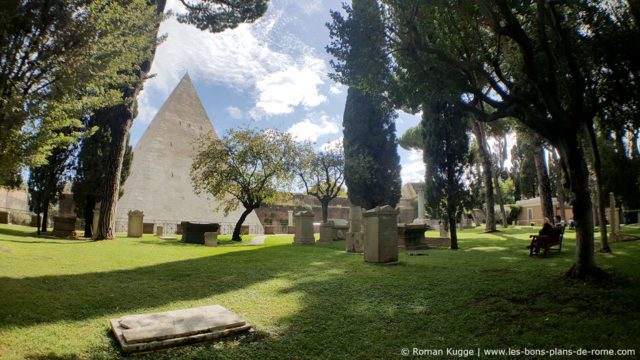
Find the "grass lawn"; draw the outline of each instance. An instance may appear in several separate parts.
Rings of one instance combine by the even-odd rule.
[[[239,314],[255,327],[256,333],[240,338],[167,350],[135,359],[252,359],[401,358],[401,348],[442,349],[579,349],[634,349],[640,355],[640,241],[612,244],[613,255],[596,254],[597,263],[614,277],[610,285],[597,285],[563,280],[560,275],[572,265],[575,247],[575,232],[566,232],[564,250],[545,259],[527,257],[528,231],[518,228],[487,235],[477,230],[464,230],[460,235],[460,250],[431,249],[427,256],[413,257],[401,252],[398,266],[381,266],[364,263],[361,256],[344,253],[344,242],[309,247],[293,246],[291,235],[269,237],[263,246],[222,245],[214,249],[146,236],[139,239],[122,238],[98,242],[34,238],[32,228],[0,224],[0,359],[110,359],[122,357],[109,332],[108,319],[130,314],[162,311],[217,303]]]

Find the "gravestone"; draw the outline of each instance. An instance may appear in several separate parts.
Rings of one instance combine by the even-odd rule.
[[[63,237],[67,238],[71,237],[75,237],[75,231],[76,217],[65,217],[53,216],[54,223],[54,227],[52,233],[55,236]]]
[[[204,245],[207,246],[216,246],[218,245],[217,236],[218,235],[217,232],[205,232],[204,235]]]
[[[128,211],[128,218],[127,237],[142,237],[143,233],[143,221],[144,213],[138,210]]]
[[[93,235],[94,234],[97,232],[99,221],[100,211],[100,207],[98,202],[94,210],[93,208],[92,230]]]
[[[301,245],[311,245],[315,244],[315,239],[313,229],[313,223],[314,215],[311,211],[305,210],[306,211],[301,211],[294,214],[295,221],[294,222],[295,231],[294,238],[294,244]]]
[[[349,229],[347,233],[346,240],[346,252],[351,253],[363,253],[363,240],[362,217],[362,207],[355,205],[350,205],[349,224]]]
[[[156,236],[160,237],[164,236],[164,226],[156,226]]]
[[[403,248],[407,250],[416,250],[423,249],[427,248],[424,235],[427,228],[427,224],[419,224],[413,223],[411,224],[402,224],[398,225],[398,247]]]
[[[439,229],[440,237],[443,238],[449,238],[449,234],[447,229],[446,229],[444,224],[442,223],[439,224]]]
[[[333,232],[333,239],[334,241],[339,240],[346,240],[346,235],[348,231],[349,227],[349,223],[347,220],[341,219],[333,219],[333,228],[332,226]]]
[[[154,228],[155,224],[153,223],[143,223],[142,232],[144,234],[153,234],[154,232]]]
[[[398,263],[398,237],[397,222],[399,211],[390,206],[386,205],[363,212],[364,231],[364,258],[366,262],[386,264]]]
[[[30,226],[33,227],[39,228],[40,226],[40,215],[32,215],[31,218]]]
[[[264,234],[275,234],[275,226],[273,225],[263,225],[264,229]]]
[[[205,237],[205,233],[210,232],[215,232],[217,233],[220,227],[219,224],[215,223],[202,224],[186,222],[181,222],[182,237],[182,241],[187,243],[200,244],[204,244]]]
[[[334,228],[333,230],[334,225],[333,221],[328,221],[328,222],[320,224],[320,237],[319,241],[322,243],[329,243],[333,241],[334,239]]]
[[[9,212],[5,211],[0,211],[0,224],[9,224]]]
[[[252,327],[232,312],[219,305],[213,305],[188,309],[176,310],[150,314],[138,314],[110,320],[110,325],[117,341],[124,353],[146,352],[163,348],[202,341],[210,341],[214,339],[247,331]]]

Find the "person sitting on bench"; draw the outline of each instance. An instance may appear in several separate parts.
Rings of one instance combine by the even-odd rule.
[[[538,235],[544,235],[548,236],[552,234],[552,231],[554,227],[551,223],[549,219],[550,218],[545,217],[542,229],[539,231]],[[540,249],[543,245],[543,244],[538,243],[543,240],[541,240],[537,238],[534,238],[531,242],[529,246],[526,247],[529,249],[533,248],[535,254],[538,254]]]
[[[562,216],[556,215],[554,218],[554,226],[556,227],[560,227],[564,226],[564,223],[561,217]]]

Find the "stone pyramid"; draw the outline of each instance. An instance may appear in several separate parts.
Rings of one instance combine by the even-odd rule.
[[[178,223],[182,221],[201,222],[219,222],[223,232],[230,232],[229,228],[240,218],[242,207],[225,217],[221,211],[217,211],[217,201],[204,195],[195,195],[190,177],[190,167],[197,150],[194,146],[194,142],[200,135],[211,132],[217,137],[212,124],[199,98],[188,74],[185,74],[152,121],[144,134],[135,147],[131,173],[124,185],[124,194],[118,203],[117,214],[118,220],[126,220],[129,210],[143,210],[145,223]],[[257,217],[253,211],[247,218],[244,224],[249,226],[255,233],[264,231]]]

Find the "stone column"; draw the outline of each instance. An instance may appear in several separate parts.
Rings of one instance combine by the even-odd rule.
[[[320,237],[319,241],[322,243],[331,243],[334,239],[334,231],[333,227],[334,225],[333,221],[328,221],[328,222],[320,224]]]
[[[92,232],[94,235],[97,231],[98,225],[99,224],[100,208],[100,203],[98,202],[93,210]]]
[[[143,231],[143,217],[144,215],[142,211],[137,210],[133,210],[128,212],[128,226],[127,237],[142,237]]]
[[[311,245],[315,244],[315,241],[313,229],[313,224],[314,214],[310,211],[301,211],[293,215],[295,219],[294,223],[295,229],[294,240],[293,244],[304,245]]]
[[[619,231],[619,225],[617,213],[616,208],[616,204],[615,197],[613,192],[610,192],[609,195],[609,221],[611,228],[611,233],[618,233]]]
[[[398,260],[398,238],[397,221],[399,210],[393,208],[390,206],[387,205],[374,208],[363,213],[364,231],[364,258],[366,262],[379,263],[396,263]]]
[[[295,234],[294,225],[294,211],[290,210],[288,210],[288,226],[287,233],[291,234]]]
[[[363,253],[363,240],[362,217],[362,209],[360,206],[352,205],[350,206],[349,223],[349,229],[347,233],[346,244],[346,252],[355,253]]]
[[[425,218],[425,204],[424,191],[423,189],[419,189],[417,198],[418,202],[418,219],[422,220],[423,219]]]

